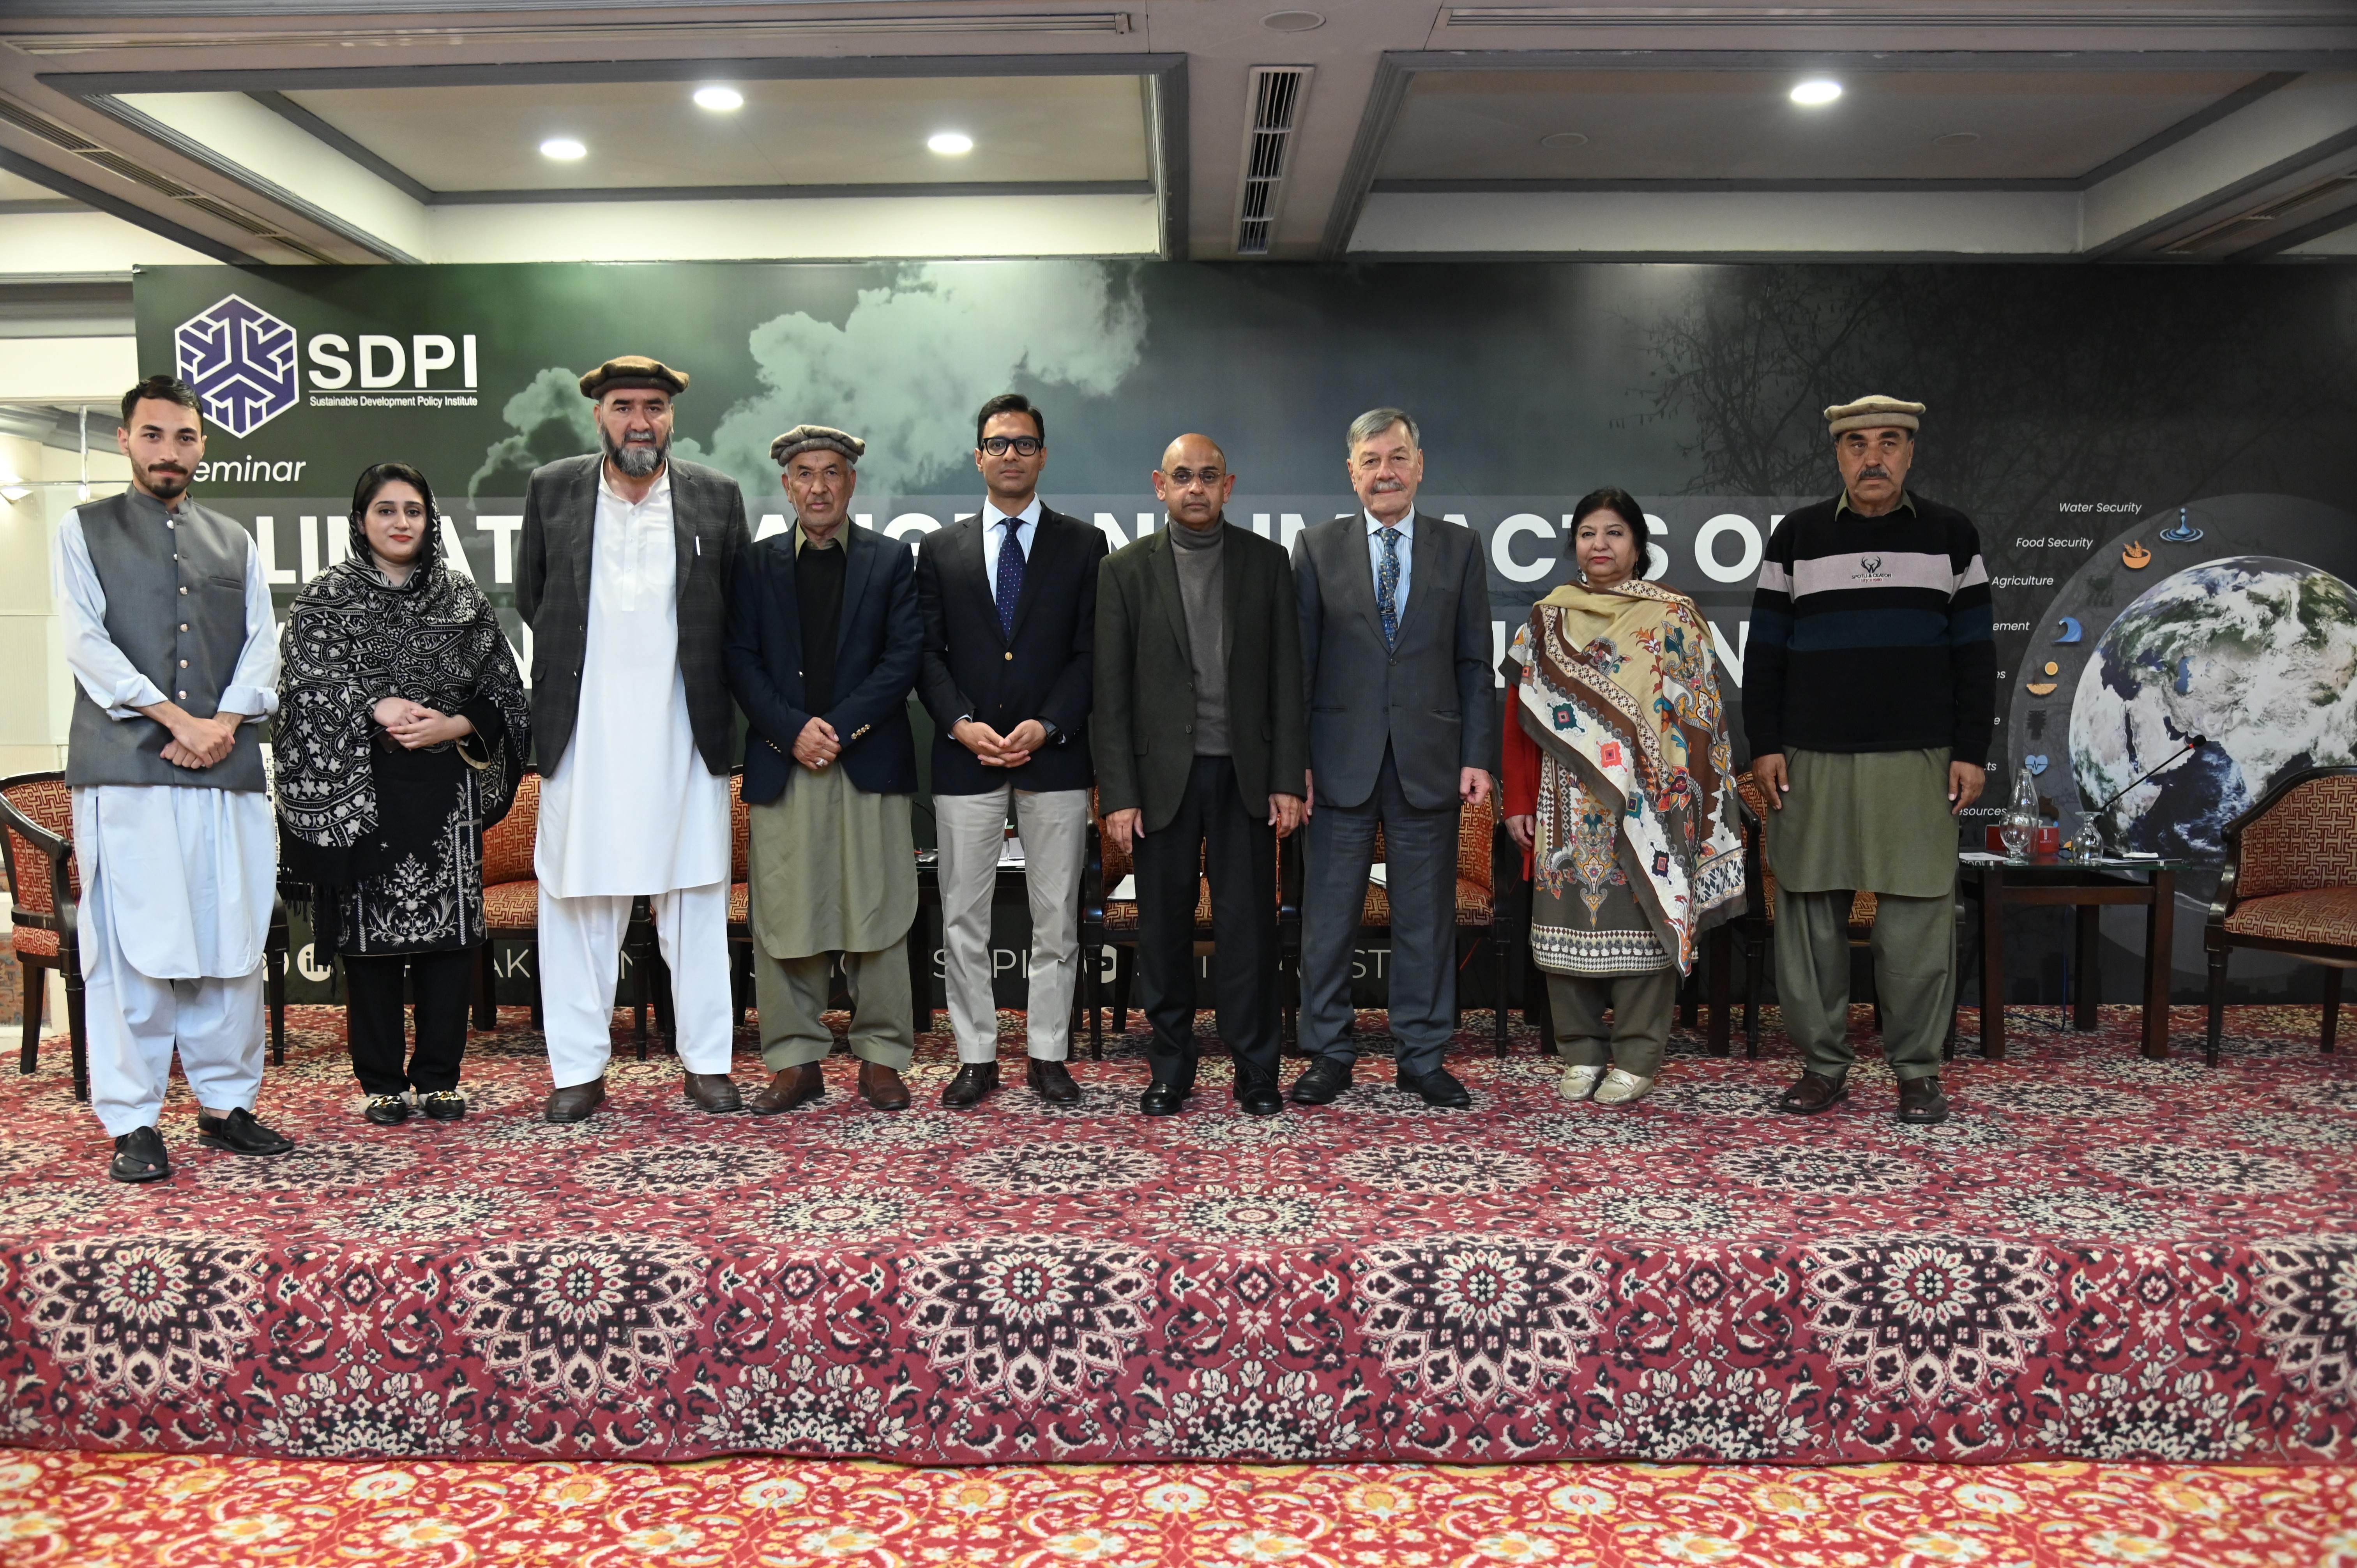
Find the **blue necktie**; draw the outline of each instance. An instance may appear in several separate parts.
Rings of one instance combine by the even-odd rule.
[[[996,603],[1004,638],[1011,642],[1017,607],[1024,577],[1025,559],[1018,539],[1019,519],[1008,519],[1005,526],[1005,534],[997,562]]]
[[[1380,530],[1384,551],[1377,579],[1377,599],[1382,628],[1388,646],[1395,649],[1398,627],[1396,597],[1400,576],[1400,565],[1398,553],[1399,535],[1396,527],[1385,526]]]

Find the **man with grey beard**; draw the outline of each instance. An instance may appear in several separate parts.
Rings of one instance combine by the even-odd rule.
[[[707,1112],[737,1112],[742,1102],[729,1076],[733,1038],[726,924],[731,852],[729,786],[736,736],[721,661],[729,574],[750,542],[740,488],[719,471],[670,459],[673,402],[689,378],[649,357],[611,359],[580,379],[581,392],[595,402],[603,453],[560,460],[538,469],[529,481],[517,574],[516,606],[533,631],[533,725],[542,784],[535,849],[541,988],[554,1088],[543,1112],[549,1122],[581,1122],[603,1104],[619,948],[635,897],[650,896],[660,948],[671,972],[677,1044],[688,1101]]]

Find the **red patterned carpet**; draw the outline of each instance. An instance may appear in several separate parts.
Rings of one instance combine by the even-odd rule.
[[[196,1150],[184,1090],[165,1122],[180,1170],[168,1187],[121,1188],[102,1179],[103,1137],[67,1093],[61,1062],[0,1086],[0,1371],[9,1392],[1,1439],[38,1447],[266,1455],[679,1459],[748,1450],[960,1464],[1122,1459],[1535,1459],[2349,1461],[2357,1449],[2357,1059],[2316,1055],[2313,1009],[2238,1012],[2225,1065],[2139,1060],[2126,1012],[2091,1037],[2017,1031],[2014,1060],[1954,1064],[1950,1125],[1900,1128],[1887,1074],[1863,1071],[1851,1102],[1813,1121],[1769,1112],[1791,1062],[1678,1055],[1652,1099],[1627,1112],[1565,1103],[1526,1035],[1506,1062],[1489,1058],[1476,1016],[1455,1064],[1475,1091],[1470,1113],[1433,1112],[1392,1090],[1381,1059],[1340,1105],[1263,1121],[1234,1114],[1215,1061],[1189,1115],[1151,1122],[1134,1115],[1137,1059],[1081,1065],[1084,1103],[1055,1112],[1017,1089],[962,1117],[924,1108],[952,1069],[944,1039],[926,1042],[910,1113],[875,1114],[842,1092],[783,1118],[705,1117],[684,1105],[670,1060],[618,1064],[615,1104],[585,1126],[541,1124],[542,1059],[519,1015],[469,1056],[470,1119],[380,1131],[361,1122],[332,1011],[297,1012],[293,1060],[268,1079],[265,1112],[304,1141],[289,1158],[260,1163]]]
[[[1580,1568],[1848,1568],[1972,1563],[1998,1568],[2135,1563],[2352,1568],[2357,1555],[2357,1470],[2333,1467],[2198,1469],[2152,1465],[1874,1466],[1821,1468],[1532,1465],[1483,1467],[1143,1464],[917,1470],[877,1463],[742,1458],[677,1466],[247,1460],[26,1453],[0,1456],[0,1546],[16,1568],[212,1568],[220,1563],[325,1564],[696,1565],[933,1564],[945,1568],[1095,1563],[1119,1568],[1292,1563],[1306,1568],[1482,1568],[1516,1563]]]

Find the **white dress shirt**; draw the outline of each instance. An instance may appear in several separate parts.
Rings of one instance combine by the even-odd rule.
[[[994,607],[996,603],[998,565],[1007,526],[1014,526],[1019,549],[1027,564],[1042,510],[1040,499],[1035,495],[1027,507],[1013,516],[1002,512],[992,499],[985,499],[981,515],[984,527],[984,562]]]
[[[1415,515],[1413,510],[1395,526],[1400,539],[1397,548],[1398,580],[1394,595],[1394,607],[1397,619],[1404,622],[1409,595]],[[1365,525],[1372,580],[1375,585],[1379,610],[1381,576],[1385,550],[1382,535],[1385,526],[1370,512],[1361,511]]]

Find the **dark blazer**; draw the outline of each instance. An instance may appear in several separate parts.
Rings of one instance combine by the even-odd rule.
[[[1347,809],[1363,804],[1373,794],[1386,745],[1390,746],[1404,793],[1417,809],[1438,810],[1458,802],[1461,768],[1497,768],[1497,742],[1488,571],[1479,536],[1470,529],[1418,512],[1414,519],[1408,598],[1394,650],[1383,638],[1363,512],[1305,528],[1294,546],[1294,575],[1308,698],[1309,757],[1318,800]]]
[[[592,552],[601,455],[557,460],[536,470],[528,481],[514,595],[520,616],[532,628],[531,716],[539,771],[553,773],[569,744],[577,715],[589,605]],[[735,759],[735,730],[721,659],[729,579],[750,540],[741,490],[735,480],[714,469],[673,459],[669,465],[676,551],[676,614],[681,663],[692,734],[710,772],[725,776]]]
[[[1003,633],[985,560],[991,542],[980,514],[925,535],[916,555],[916,590],[924,629],[923,660],[917,690],[936,726],[931,754],[931,782],[934,794],[979,794],[1007,785],[1025,790],[1082,790],[1093,780],[1086,731],[1092,701],[1092,648],[1099,564],[1108,553],[1105,538],[1094,526],[1042,506],[1027,560],[1011,639]],[[956,721],[970,715],[1004,735],[1026,720],[1039,719],[1054,726],[1057,736],[1018,769],[985,767],[950,734]]]
[[[920,665],[922,643],[911,553],[899,542],[848,523],[838,535],[846,553],[844,597],[838,632],[835,705],[823,714],[843,744],[838,765],[858,788],[870,793],[913,793],[918,787],[914,744],[906,702]],[[726,682],[749,721],[742,795],[750,805],[779,800],[798,768],[791,748],[812,715],[803,706],[801,631],[795,577],[797,532],[791,529],[754,543],[731,585],[726,649]]]
[[[1173,550],[1163,530],[1108,555],[1099,574],[1092,738],[1102,811],[1141,808],[1146,832],[1168,826],[1183,799],[1194,761],[1192,664]],[[1290,564],[1282,547],[1247,530],[1223,522],[1222,571],[1228,655],[1231,749],[1243,804],[1255,821],[1266,818],[1270,793],[1303,794],[1308,749],[1298,630]]]

